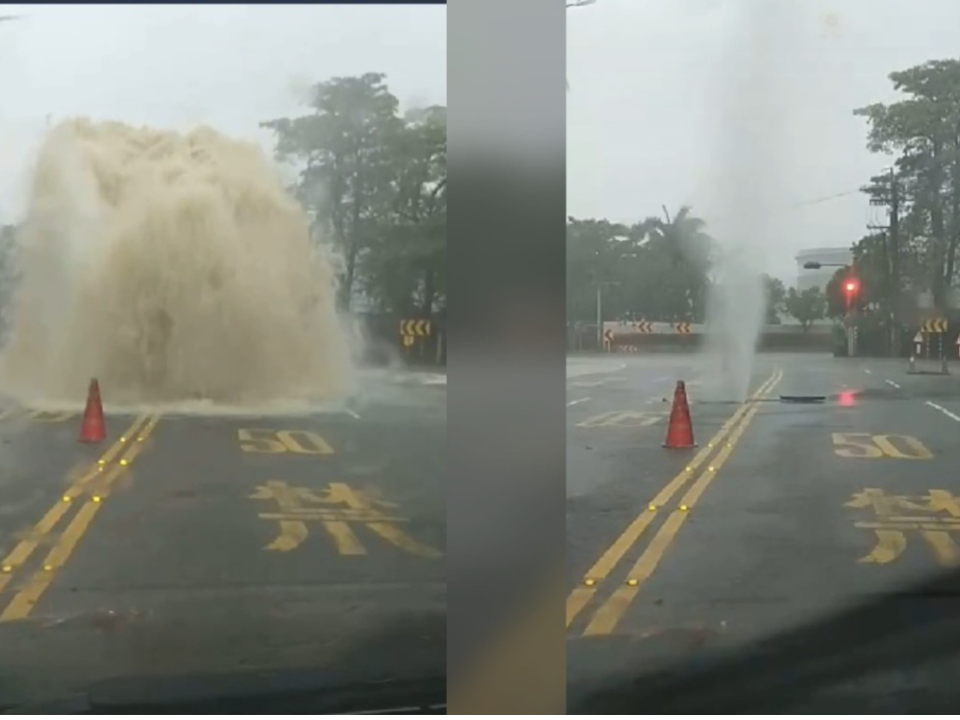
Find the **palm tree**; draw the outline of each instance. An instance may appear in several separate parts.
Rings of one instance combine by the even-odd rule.
[[[646,228],[651,242],[669,252],[677,265],[687,261],[705,272],[714,258],[715,243],[705,229],[706,225],[705,221],[693,215],[690,206],[682,206],[672,218],[668,210],[664,207],[664,219],[650,217],[641,224]]]
[[[688,303],[688,320],[703,314],[709,272],[715,260],[716,244],[706,231],[706,221],[693,215],[690,206],[683,206],[672,216],[664,206],[664,218],[649,218],[640,224],[648,234],[646,246],[669,259],[678,275],[674,276],[673,283],[678,283]]]

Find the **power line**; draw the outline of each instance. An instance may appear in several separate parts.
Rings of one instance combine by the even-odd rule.
[[[803,207],[822,203],[841,198],[859,194],[863,191],[859,188],[856,189],[821,197],[793,204],[791,207]]]

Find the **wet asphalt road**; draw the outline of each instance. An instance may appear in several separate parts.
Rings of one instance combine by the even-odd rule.
[[[43,414],[7,407],[0,414],[0,691],[5,703],[49,697],[117,675],[213,673],[266,668],[390,669],[388,663],[443,665],[445,648],[445,500],[446,386],[422,384],[418,376],[394,383],[343,410],[285,416],[245,417],[126,416],[107,413],[108,439],[95,447],[78,444],[79,415]]]
[[[960,366],[950,377],[908,374],[906,361],[832,358],[826,355],[759,355],[751,387],[769,389],[767,397],[741,406],[705,401],[703,387],[710,381],[692,356],[610,357],[592,367],[597,372],[568,379],[567,621],[569,680],[574,681],[654,668],[696,657],[704,648],[736,646],[766,636],[960,564],[960,444]],[[688,452],[662,449],[670,394],[677,378],[687,380],[697,449]],[[826,395],[824,403],[780,403],[779,395]]]
[[[0,692],[5,700],[34,697],[117,674],[209,672],[279,666],[368,667],[398,658],[405,664],[442,660],[445,647],[445,391],[439,387],[409,386],[346,411],[283,417],[144,417],[99,471],[97,462],[137,418],[109,416],[110,440],[97,448],[77,445],[77,417],[14,412],[0,418]],[[760,355],[750,385],[765,396],[745,405],[719,402],[707,393],[710,379],[695,356],[577,358],[569,364],[567,468],[568,664],[571,681],[694,655],[706,647],[745,643],[875,594],[894,590],[960,562],[960,490],[956,472],[960,426],[960,367],[951,376],[909,375],[903,361],[837,359],[816,355]],[[698,449],[671,452],[661,448],[675,380],[686,380]],[[825,395],[823,404],[779,403],[779,395]]]

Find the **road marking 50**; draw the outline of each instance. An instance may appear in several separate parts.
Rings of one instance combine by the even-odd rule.
[[[930,459],[934,456],[919,440],[911,436],[894,434],[884,435],[872,435],[868,433],[832,433],[835,454],[841,457],[852,458],[866,458],[873,459],[887,457],[898,459]]]
[[[272,454],[289,453],[323,455],[334,454],[334,450],[330,444],[318,434],[308,431],[296,430],[248,429],[237,430],[241,450],[245,452]]]

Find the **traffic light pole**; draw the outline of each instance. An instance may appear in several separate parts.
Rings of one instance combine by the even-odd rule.
[[[856,357],[856,347],[855,316],[853,310],[848,310],[847,317],[847,325],[846,329],[847,335],[847,353],[849,358]]]
[[[846,302],[846,313],[845,317],[847,346],[847,357],[854,357],[856,353],[856,330],[854,297],[860,290],[859,280],[853,275],[853,265],[844,263],[823,263],[816,261],[804,262],[804,269],[816,270],[825,267],[834,267],[847,269],[850,273],[844,287],[844,294]]]
[[[856,312],[853,297],[854,289],[849,283],[845,287],[846,313],[847,355],[850,359],[856,356],[856,341],[857,337],[856,328]]]

